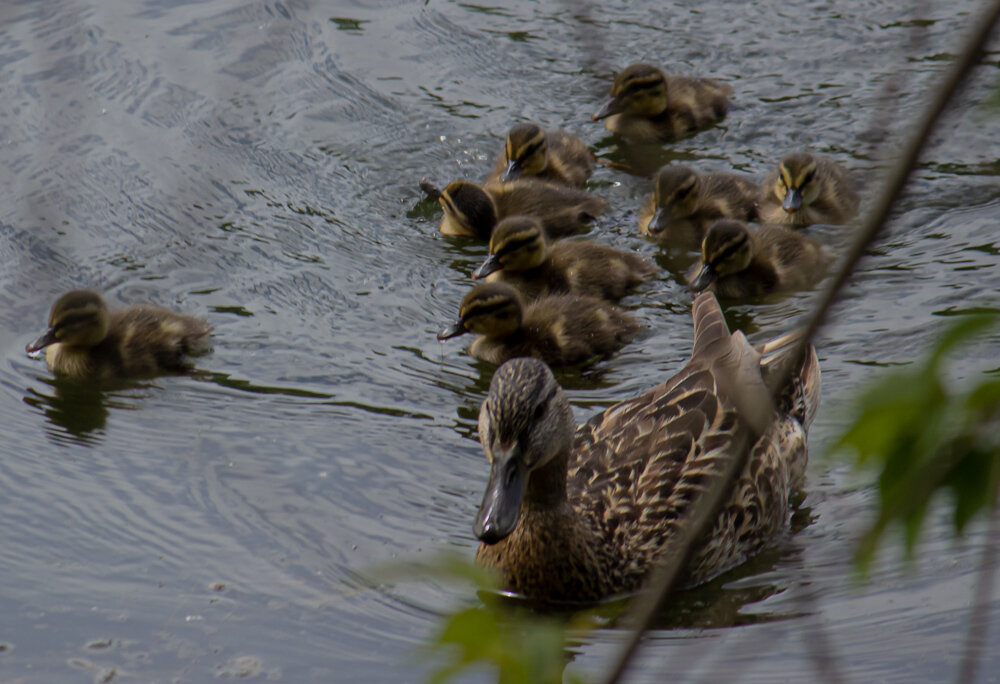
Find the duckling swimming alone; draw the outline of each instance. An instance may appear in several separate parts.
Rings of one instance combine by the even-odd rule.
[[[654,275],[658,269],[654,263],[640,255],[585,241],[561,241],[548,245],[541,223],[536,219],[524,216],[504,218],[495,228],[490,240],[490,255],[472,274],[473,279],[486,278],[487,282],[502,282],[516,287],[522,296],[529,301],[544,295],[563,293],[587,295],[610,301],[618,301],[627,294],[628,290]]]
[[[768,224],[751,231],[745,223],[733,220],[719,220],[710,227],[703,242],[701,261],[692,267],[687,279],[695,291],[711,290],[723,298],[749,298],[777,292],[811,287],[823,277],[831,257],[829,251],[803,234],[779,225]]]
[[[769,174],[762,185],[759,214],[761,221],[768,223],[779,223],[802,227],[817,223],[828,224],[843,224],[854,218],[858,213],[859,199],[846,169],[828,156],[804,152],[794,152],[783,157],[777,168]]]
[[[525,306],[515,289],[505,283],[481,283],[474,286],[462,300],[459,320],[439,333],[437,337],[443,341],[469,332],[479,335],[470,345],[469,353],[475,357],[497,365],[513,357],[534,356],[551,365],[575,365],[599,356],[606,356],[633,338],[640,328],[635,319],[618,308],[591,297],[564,294],[541,298]]]
[[[779,387],[776,369],[793,362],[795,333],[753,348],[739,332],[730,334],[714,296],[704,293],[694,301],[694,343],[690,361],[675,376],[642,394],[605,410],[574,430],[573,411],[548,367],[536,359],[515,358],[497,369],[479,414],[479,437],[491,466],[488,484],[472,529],[481,542],[476,554],[476,563],[498,571],[505,589],[542,601],[593,601],[638,590],[648,573],[673,547],[678,532],[690,525],[693,502],[708,491],[724,469],[725,458],[747,452],[747,462],[707,536],[697,543],[683,575],[689,585],[703,582],[755,554],[781,531],[789,518],[789,495],[802,485],[807,457],[806,431],[818,405],[821,381],[817,357],[811,346],[791,380]]]
[[[91,290],[75,290],[62,295],[51,308],[48,330],[25,348],[30,355],[45,349],[46,362],[54,373],[79,378],[107,379],[113,377],[146,376],[164,372],[177,372],[185,369],[184,356],[207,352],[211,328],[206,322],[195,317],[152,306],[134,305],[121,310],[109,311],[100,295]]]
[[[727,84],[708,78],[695,78],[665,74],[659,67],[645,63],[636,63],[629,66],[616,76],[610,90],[611,98],[591,117],[592,121],[605,119],[605,128],[635,142],[663,142],[675,140],[689,133],[706,128],[725,117],[732,88]]]
[[[517,178],[533,177],[574,187],[582,187],[592,171],[594,158],[584,141],[561,130],[544,130],[534,123],[521,123],[512,127],[506,137],[504,152],[487,181],[507,182]]]
[[[608,202],[582,190],[534,179],[517,179],[504,183],[489,183],[483,186],[467,181],[453,181],[442,192],[425,180],[421,180],[421,189],[441,203],[444,213],[439,229],[443,234],[465,236],[488,240],[498,221],[510,215],[529,215],[540,219],[548,237],[552,239],[587,232],[591,221],[608,209]]]
[[[661,168],[656,174],[653,192],[647,197],[639,215],[640,232],[655,239],[660,243],[689,247],[699,247],[708,227],[715,221],[721,218],[752,220],[756,214],[756,206],[760,188],[752,180],[736,174],[719,172],[699,173],[691,167],[683,164],[671,164]]]

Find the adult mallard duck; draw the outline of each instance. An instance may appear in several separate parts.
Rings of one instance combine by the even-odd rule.
[[[689,282],[695,291],[711,290],[723,298],[749,298],[777,292],[811,287],[823,277],[831,256],[828,250],[803,234],[779,225],[764,225],[752,230],[744,223],[732,220],[719,220],[710,227],[703,242],[701,261],[694,265],[688,275]]]
[[[700,583],[748,558],[781,531],[789,517],[789,494],[802,483],[807,456],[806,431],[818,403],[821,373],[812,348],[789,383],[777,387],[781,373],[774,370],[790,364],[793,334],[753,348],[739,332],[730,334],[714,296],[705,293],[694,300],[694,345],[690,361],[676,376],[638,396],[611,407],[574,430],[573,414],[564,394],[546,365],[534,359],[513,359],[496,370],[479,416],[479,438],[491,465],[488,485],[473,528],[481,543],[475,556],[478,564],[497,570],[505,589],[546,601],[592,601],[639,589],[647,573],[670,548],[679,529],[688,523],[692,503],[712,485],[724,466],[724,458],[749,450],[748,461],[712,528],[684,568],[688,584]]]
[[[163,372],[180,371],[186,368],[184,356],[207,352],[211,328],[201,319],[153,306],[137,305],[110,312],[99,294],[89,290],[75,290],[62,295],[53,306],[49,317],[48,328],[40,337],[26,346],[26,351],[33,355],[45,349],[45,359],[54,373],[78,378],[103,379],[152,375]]]
[[[498,220],[513,215],[531,215],[541,220],[549,239],[587,232],[591,221],[608,209],[608,202],[582,190],[534,179],[518,179],[503,183],[488,183],[482,186],[469,181],[453,181],[441,191],[424,179],[419,183],[426,194],[438,200],[445,213],[439,228],[443,234],[465,236],[488,240]]]
[[[518,178],[533,177],[574,187],[582,187],[592,172],[594,157],[584,142],[578,138],[560,130],[544,130],[535,123],[521,123],[512,127],[506,137],[504,151],[487,181],[505,182]]]
[[[689,133],[706,128],[725,117],[732,88],[727,84],[708,78],[695,78],[665,74],[659,67],[645,63],[637,63],[629,66],[616,76],[610,90],[610,99],[591,117],[592,121],[604,119],[606,129],[635,142],[663,142],[675,140]]]
[[[657,272],[656,264],[643,256],[587,241],[559,241],[549,245],[540,221],[532,217],[517,216],[507,218],[496,225],[490,240],[490,255],[472,274],[474,279],[486,278],[488,282],[502,282],[515,286],[526,300],[532,300],[544,295],[563,293],[587,295],[611,301],[617,301],[624,297],[630,288],[649,278]]]
[[[479,359],[496,364],[521,356],[533,356],[553,365],[574,365],[611,353],[634,337],[640,328],[634,318],[617,308],[595,298],[575,295],[557,295],[541,298],[524,306],[515,288],[503,283],[479,283],[462,300],[458,321],[438,333],[438,340],[445,340],[467,333],[480,335],[470,344],[469,353]]]
[[[769,174],[762,185],[759,213],[762,222],[788,224],[798,227],[802,227],[818,223],[827,224],[844,224],[858,215],[859,199],[846,169],[827,156],[805,152],[794,152],[783,157],[777,168]]]
[[[759,188],[753,180],[736,174],[719,172],[699,173],[691,167],[683,164],[671,164],[660,168],[654,180],[654,190],[647,198],[639,214],[639,231],[661,243],[694,248],[700,244],[709,225],[720,218],[751,220],[755,217]]]

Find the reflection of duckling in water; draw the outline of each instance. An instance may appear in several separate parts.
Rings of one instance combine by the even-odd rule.
[[[491,183],[481,186],[469,181],[454,181],[441,190],[422,178],[419,186],[431,197],[438,200],[445,212],[439,228],[443,234],[465,236],[488,240],[498,221],[510,215],[531,215],[541,221],[548,237],[552,239],[587,232],[591,221],[608,209],[608,202],[582,190],[534,179],[517,179],[504,183]]]
[[[136,305],[110,312],[100,295],[90,290],[77,290],[66,293],[57,300],[50,313],[48,330],[25,348],[28,353],[34,354],[44,349],[46,360],[53,373],[80,378],[107,379],[115,377],[142,376],[187,369],[184,356],[207,352],[211,328],[201,319],[152,306]]]
[[[717,172],[699,173],[689,166],[681,164],[671,164],[661,168],[656,174],[653,191],[647,198],[639,214],[640,231],[663,244],[693,247],[700,245],[706,231],[713,222],[722,218],[752,220],[755,215],[759,189],[755,182],[737,174]]]
[[[490,255],[473,273],[473,278],[486,278],[488,282],[502,282],[515,286],[526,300],[532,300],[542,295],[564,293],[587,295],[611,301],[617,301],[625,296],[630,288],[644,281],[657,272],[657,267],[648,259],[640,255],[585,241],[558,241],[548,245],[540,221],[523,215],[503,219],[495,228],[490,240]]]
[[[616,76],[610,90],[611,98],[590,118],[594,121],[605,119],[605,128],[635,142],[663,142],[677,139],[689,133],[706,128],[725,117],[732,88],[727,84],[708,78],[696,78],[665,74],[659,67],[645,63],[637,63],[629,66]]]
[[[544,130],[534,123],[522,123],[512,127],[506,137],[504,153],[487,180],[505,182],[518,178],[531,177],[580,188],[591,174],[594,158],[585,143],[578,138],[560,130]]]
[[[762,186],[759,213],[762,222],[788,224],[799,227],[815,224],[843,224],[854,218],[858,213],[859,199],[847,172],[842,166],[829,157],[803,152],[794,152],[783,157],[777,168],[765,180]]]
[[[690,509],[719,479],[723,462],[739,453],[747,454],[746,464],[707,535],[698,540],[682,575],[688,584],[701,583],[747,559],[779,535],[789,518],[789,496],[802,485],[807,458],[806,432],[818,405],[821,381],[817,357],[811,346],[790,380],[778,386],[798,349],[795,333],[753,348],[739,331],[731,335],[714,296],[704,293],[693,302],[694,342],[690,361],[673,377],[638,396],[608,408],[576,428],[572,409],[549,369],[535,359],[514,358],[496,370],[479,414],[479,437],[491,465],[486,491],[472,528],[482,543],[476,552],[476,563],[498,571],[505,589],[544,601],[592,601],[639,590],[650,569],[665,555],[677,553],[676,536],[691,523]]]
[[[515,288],[503,283],[481,283],[474,286],[463,299],[460,308],[459,320],[439,333],[438,340],[446,340],[469,332],[479,335],[470,345],[469,352],[472,356],[497,365],[513,357],[534,356],[551,365],[574,365],[598,356],[606,356],[633,338],[640,328],[635,319],[620,309],[595,298],[568,294],[547,296],[524,306]]]
[[[759,296],[775,292],[807,288],[819,281],[824,275],[831,256],[828,250],[803,234],[778,225],[765,225],[752,230],[742,222],[731,220],[719,220],[710,227],[703,242],[701,261],[693,266],[688,275],[688,280],[695,291],[709,290],[724,298],[743,298]]]

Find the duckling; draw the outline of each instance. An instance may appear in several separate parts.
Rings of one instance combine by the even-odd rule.
[[[467,236],[488,240],[497,222],[509,215],[528,215],[537,217],[542,223],[548,237],[552,239],[587,232],[591,221],[608,209],[608,202],[581,190],[534,179],[517,179],[503,183],[488,183],[482,186],[469,181],[453,181],[442,192],[422,178],[420,186],[428,195],[439,200],[445,213],[439,228],[443,234]]]
[[[858,213],[859,199],[846,169],[828,156],[804,152],[793,152],[783,157],[778,166],[765,180],[762,186],[759,214],[762,221],[770,223],[779,223],[802,227],[817,223],[830,224],[843,224],[854,218]]]
[[[831,257],[829,251],[803,234],[779,225],[765,225],[751,231],[743,222],[723,219],[716,222],[709,228],[702,245],[702,260],[689,271],[688,280],[695,291],[712,290],[720,297],[733,298],[755,297],[775,292],[799,289],[810,287],[823,277]]]
[[[146,376],[185,369],[184,356],[208,352],[208,339],[213,329],[200,319],[153,306],[137,305],[110,312],[99,294],[89,290],[75,290],[62,295],[55,303],[50,313],[48,330],[25,348],[31,356],[44,349],[46,362],[54,373],[77,378],[104,379],[131,376]]]
[[[462,300],[459,320],[439,333],[437,337],[443,341],[469,332],[479,335],[470,345],[469,353],[479,359],[496,364],[521,355],[537,357],[552,365],[575,365],[598,356],[606,356],[633,338],[640,328],[634,318],[615,307],[591,297],[564,294],[541,298],[525,306],[516,290],[505,283],[481,283],[474,286]]]
[[[528,216],[507,217],[496,225],[490,240],[490,256],[471,274],[474,279],[486,278],[487,282],[504,282],[514,286],[526,300],[533,300],[543,295],[558,293],[583,294],[610,301],[617,301],[626,295],[629,289],[654,275],[658,268],[648,259],[640,255],[585,241],[562,241],[549,245],[540,221]]]
[[[639,215],[640,232],[664,244],[674,244],[694,248],[700,244],[709,225],[720,218],[751,220],[755,217],[759,189],[756,183],[740,175],[720,172],[700,173],[688,165],[672,164],[662,167],[656,174],[653,192],[647,197]]]
[[[706,128],[725,117],[732,88],[727,84],[708,78],[695,78],[666,74],[658,67],[645,63],[636,63],[629,66],[616,76],[610,90],[611,98],[591,118],[592,122],[605,119],[605,128],[635,142],[663,142],[675,140],[689,133]]]
[[[682,551],[675,546],[678,533],[692,524],[691,508],[719,479],[726,459],[745,453],[747,461],[709,532],[698,541],[681,577],[690,585],[700,583],[747,559],[780,533],[789,518],[789,495],[802,485],[807,457],[807,429],[818,405],[821,381],[816,352],[810,347],[787,382],[780,384],[781,369],[795,362],[798,335],[792,333],[754,348],[740,332],[730,334],[715,297],[707,292],[694,299],[694,344],[690,360],[675,376],[640,395],[610,407],[575,429],[572,409],[550,370],[537,359],[516,358],[497,368],[479,414],[479,438],[491,466],[483,499],[472,529],[481,542],[475,561],[498,572],[505,589],[542,601],[594,601],[639,590],[648,573],[664,556]]]
[[[592,171],[594,157],[583,141],[561,130],[544,130],[534,123],[521,123],[512,127],[506,137],[504,152],[487,180],[505,182],[521,177],[533,177],[574,187],[582,187]]]

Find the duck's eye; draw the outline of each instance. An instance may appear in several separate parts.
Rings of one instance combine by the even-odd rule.
[[[539,421],[544,418],[547,411],[547,407],[548,401],[541,403],[536,407],[533,418],[534,421]]]
[[[800,187],[806,185],[812,181],[815,175],[815,171],[810,171],[803,179]]]

